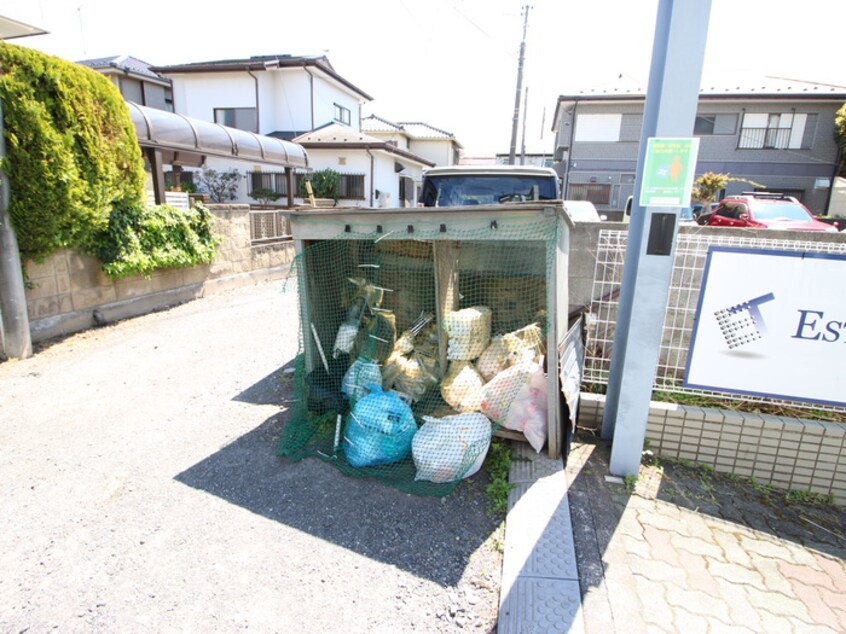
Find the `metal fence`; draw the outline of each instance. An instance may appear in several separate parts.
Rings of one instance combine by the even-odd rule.
[[[266,244],[291,239],[289,222],[285,212],[278,210],[259,211],[250,210],[250,224],[251,242],[253,245],[260,244]]]
[[[681,234],[678,238],[658,365],[653,388],[658,391],[696,394],[729,399],[785,404],[793,407],[821,409],[846,412],[846,408],[797,402],[775,401],[771,399],[682,388],[682,382],[700,290],[703,271],[709,246],[721,246],[821,253],[846,254],[846,243],[819,242],[709,235],[701,236]],[[585,367],[583,382],[587,384],[607,384],[608,379],[627,239],[627,231],[601,231],[598,240],[593,292],[594,299],[587,320],[587,337]]]

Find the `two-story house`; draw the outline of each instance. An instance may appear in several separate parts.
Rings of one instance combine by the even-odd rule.
[[[696,174],[707,172],[725,173],[757,183],[730,182],[723,195],[729,195],[752,189],[783,192],[800,198],[815,214],[827,211],[838,158],[838,148],[833,139],[834,113],[846,100],[846,87],[767,77],[758,83],[707,84],[702,86],[693,134],[701,139]],[[646,91],[623,79],[619,84],[583,93],[559,96],[554,119],[556,169],[563,179],[562,191],[565,198],[590,200],[601,210],[620,210],[633,192]]]
[[[361,125],[361,106],[373,98],[365,92],[337,73],[326,56],[263,55],[248,58],[163,66],[151,69],[172,80],[175,111],[184,115],[299,143],[308,151],[310,168],[317,170],[330,168],[341,174],[341,205],[373,206],[388,201],[395,205],[416,200],[415,184],[420,182],[422,170],[434,162],[411,151],[362,134]],[[257,164],[247,170],[246,178],[238,199],[245,202],[254,189],[270,189],[282,194],[287,193],[283,174]],[[215,168],[236,167],[217,160]]]

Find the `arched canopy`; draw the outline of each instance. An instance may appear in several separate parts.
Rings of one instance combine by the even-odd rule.
[[[182,115],[127,102],[141,148],[152,148],[161,152],[163,163],[191,166],[201,166],[206,156],[212,156],[266,163],[291,168],[308,168],[308,157],[303,147],[295,143],[188,117]]]

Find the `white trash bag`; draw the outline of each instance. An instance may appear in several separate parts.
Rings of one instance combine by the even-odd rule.
[[[424,423],[416,433],[412,441],[412,455],[417,471],[415,480],[425,480],[437,483],[451,482],[474,475],[481,467],[489,449],[491,437],[491,422],[481,413],[464,413],[441,418],[423,417]]]

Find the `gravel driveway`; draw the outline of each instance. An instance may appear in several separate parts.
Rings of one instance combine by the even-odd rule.
[[[0,363],[0,495],[3,523],[0,541],[0,632],[82,631],[313,632],[488,632],[495,629],[501,565],[502,517],[487,515],[483,472],[444,498],[410,496],[366,479],[345,477],[330,465],[312,458],[296,463],[275,456],[277,438],[286,416],[284,368],[297,353],[295,297],[281,293],[279,282],[240,289],[77,335],[43,348],[31,360]]]

